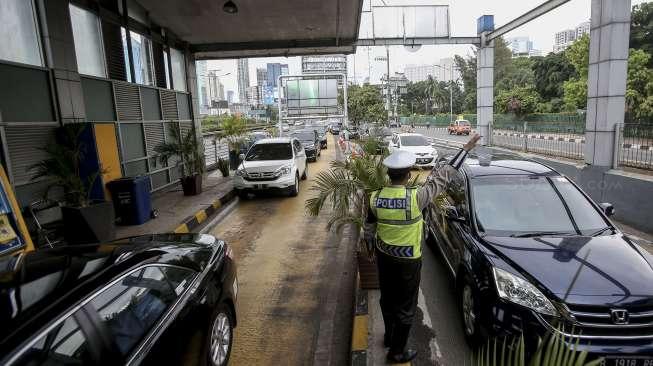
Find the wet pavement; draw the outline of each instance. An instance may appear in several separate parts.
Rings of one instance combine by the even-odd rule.
[[[354,249],[349,242],[347,235],[338,236],[326,230],[327,217],[309,217],[304,211],[304,201],[313,194],[308,190],[316,173],[329,167],[329,162],[336,158],[336,143],[330,141],[329,150],[323,150],[319,162],[309,164],[309,179],[300,183],[300,194],[296,197],[272,195],[241,200],[233,211],[210,232],[225,241],[233,248],[238,267],[239,292],[237,302],[238,325],[235,331],[234,342],[230,365],[292,365],[325,364],[340,365],[348,363],[355,268],[353,258]]]

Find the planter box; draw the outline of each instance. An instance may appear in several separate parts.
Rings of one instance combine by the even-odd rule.
[[[107,201],[105,202],[96,203],[86,207],[61,207],[64,226],[63,233],[65,241],[70,244],[100,243],[110,241],[115,239],[115,216],[112,202]]]
[[[200,194],[202,191],[202,174],[193,174],[195,175],[179,178],[182,186],[183,192],[185,196],[191,196]]]
[[[358,270],[359,272],[360,287],[364,289],[379,289],[378,268],[376,262],[370,260],[367,254],[361,251],[357,251]]]

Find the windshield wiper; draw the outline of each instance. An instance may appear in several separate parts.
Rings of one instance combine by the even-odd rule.
[[[607,226],[589,235],[593,237],[601,235],[603,233],[608,230],[612,230],[612,227],[607,227]]]
[[[533,232],[529,232],[520,234],[511,234],[510,237],[519,238],[539,237],[542,236],[566,236],[575,235],[568,232],[545,231],[544,231],[537,231]]]

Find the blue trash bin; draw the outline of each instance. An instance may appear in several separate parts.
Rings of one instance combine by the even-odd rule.
[[[149,176],[141,176],[137,177],[130,177],[117,179],[107,183],[107,187],[111,193],[113,203],[119,225],[139,225],[148,221],[151,217],[152,207],[150,189],[150,180]]]

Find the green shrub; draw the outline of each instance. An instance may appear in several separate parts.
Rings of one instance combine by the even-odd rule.
[[[219,158],[217,164],[218,169],[219,169],[223,176],[224,177],[228,177],[230,173],[229,166],[230,164],[228,159],[225,159]]]

